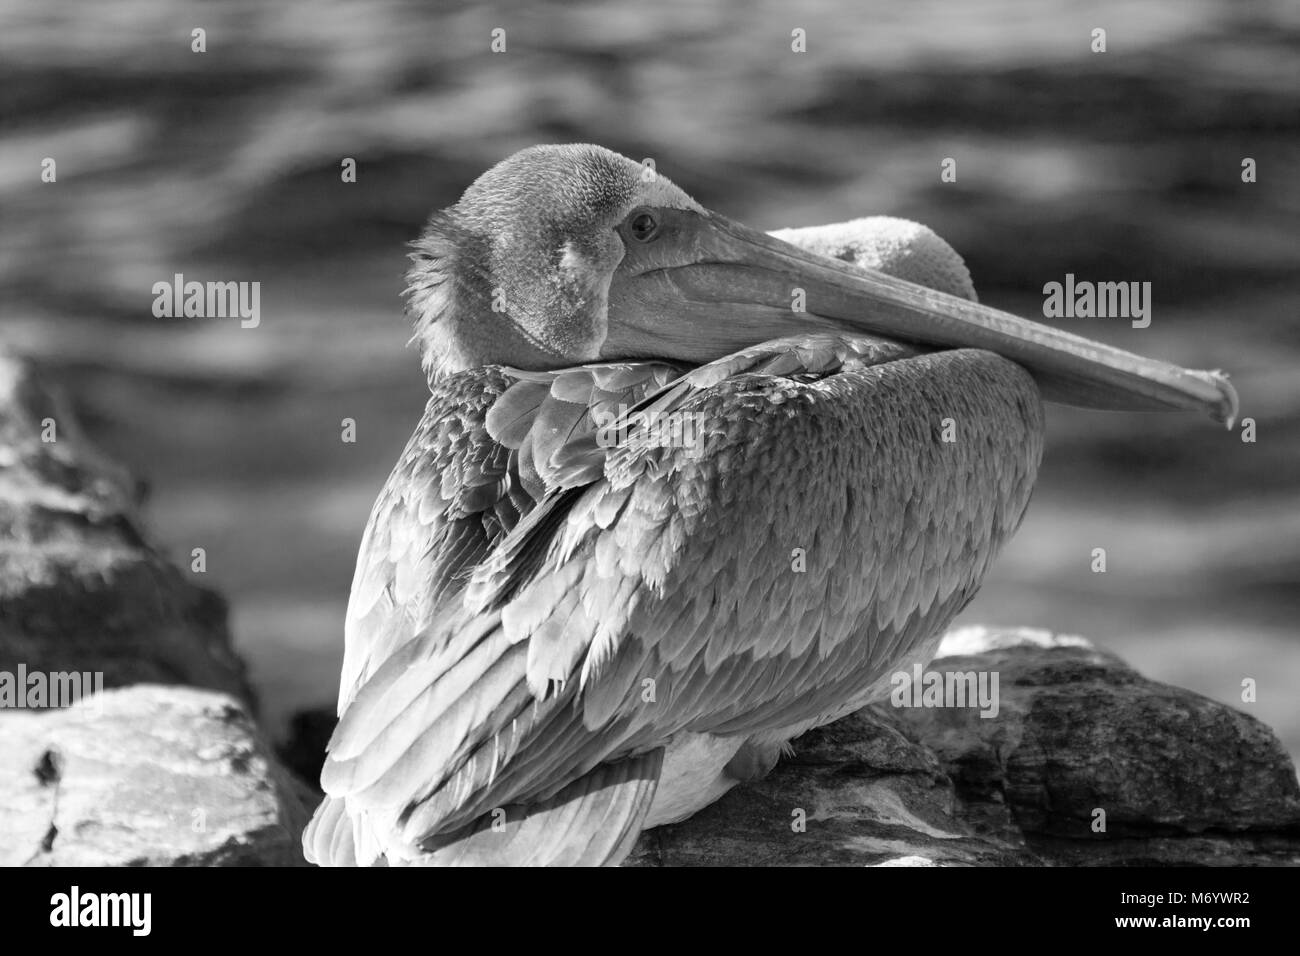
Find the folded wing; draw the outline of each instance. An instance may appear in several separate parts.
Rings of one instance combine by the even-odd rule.
[[[1024,370],[988,352],[962,350],[925,354],[876,338],[818,335],[764,344],[685,374],[655,362],[532,374],[482,368],[446,380],[371,516],[354,585],[338,726],[322,780],[330,798],[306,844],[323,861],[463,862],[465,846],[491,846],[492,821],[514,822],[512,858],[606,863],[622,857],[652,797],[658,756],[676,733],[768,734],[833,718],[936,632],[971,598],[996,550],[1021,521],[1041,452],[1041,411],[1036,389]],[[590,850],[592,820],[617,836]],[[354,843],[342,849],[337,829],[349,826]]]

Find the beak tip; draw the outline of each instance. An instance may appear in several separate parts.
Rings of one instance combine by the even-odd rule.
[[[1214,386],[1220,392],[1221,400],[1215,409],[1214,417],[1225,425],[1230,432],[1238,418],[1239,410],[1239,397],[1227,374],[1219,370],[1199,372],[1196,375]]]

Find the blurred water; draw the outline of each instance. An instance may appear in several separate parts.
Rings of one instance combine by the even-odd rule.
[[[155,531],[179,555],[207,547],[210,582],[231,598],[234,628],[274,722],[302,705],[333,703],[352,560],[370,504],[422,408],[424,387],[398,301],[405,240],[489,164],[532,142],[591,141],[646,158],[703,203],[767,229],[883,212],[927,222],[965,254],[985,302],[1037,316],[1043,284],[1072,272],[1081,278],[1153,282],[1153,325],[1142,331],[1116,320],[1059,320],[1072,330],[1193,367],[1228,368],[1260,433],[1254,445],[1193,419],[1051,410],[1049,453],[1028,519],[963,620],[1040,625],[1094,636],[1150,674],[1243,706],[1278,728],[1293,753],[1300,750],[1300,645],[1296,639],[1300,570],[1300,334],[1294,321],[1300,280],[1300,5],[1278,2],[922,2],[497,4],[77,2],[0,0],[0,338],[39,358],[73,391],[102,444],[152,480]],[[226,320],[154,319],[151,286],[179,271],[191,278],[261,281],[263,324],[253,331]],[[1240,704],[1241,678],[1259,680],[1259,702]],[[958,183],[939,183],[939,161],[957,158]],[[358,420],[358,444],[339,442],[341,418]],[[40,160],[57,158],[58,183],[39,183]],[[1090,573],[1092,548],[1107,548],[1109,573]],[[358,182],[340,183],[341,158],[358,159]],[[1089,53],[1089,32],[1108,30],[1108,53]],[[492,28],[507,29],[507,53],[488,52]],[[190,52],[190,29],[206,28],[208,53]],[[1243,156],[1257,159],[1259,182],[1240,182]],[[790,52],[793,28],[807,30],[808,53]]]

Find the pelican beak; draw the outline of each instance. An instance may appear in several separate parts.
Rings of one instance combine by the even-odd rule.
[[[1223,373],[1185,369],[1134,354],[913,283],[810,252],[710,212],[679,211],[664,222],[659,243],[631,248],[610,285],[610,326],[604,353],[611,358],[655,354],[700,364],[773,338],[817,331],[843,331],[868,334],[939,349],[976,348],[995,352],[1027,368],[1047,400],[1084,407],[1129,410],[1199,409],[1231,427],[1239,408],[1236,393]]]

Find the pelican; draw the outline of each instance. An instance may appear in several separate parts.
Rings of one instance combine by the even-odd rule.
[[[303,837],[307,859],[322,865],[615,865],[625,858],[641,830],[686,818],[740,782],[763,776],[796,736],[885,696],[892,673],[929,660],[946,625],[973,598],[993,558],[1023,519],[1042,453],[1043,400],[1110,409],[1199,411],[1231,426],[1238,401],[1224,374],[1167,365],[979,305],[962,259],[929,230],[893,219],[766,235],[706,210],[661,174],[597,145],[562,145],[526,148],[480,176],[455,205],[433,216],[411,255],[407,299],[432,394],[410,441],[374,505],[360,548],[346,620],[338,719],[320,781],[326,797]],[[854,262],[821,254],[850,240]],[[674,417],[691,428],[656,428]]]

